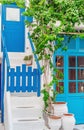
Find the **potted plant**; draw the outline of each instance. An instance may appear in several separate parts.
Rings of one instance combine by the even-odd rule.
[[[27,66],[32,65],[32,61],[33,57],[32,55],[26,55],[24,58],[25,63]]]

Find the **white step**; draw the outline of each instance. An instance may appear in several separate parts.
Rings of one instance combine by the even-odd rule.
[[[10,94],[12,95],[10,96],[15,96],[22,97],[26,97],[37,96],[37,93],[35,92],[23,92],[25,93],[21,92],[15,92]]]
[[[16,130],[46,130],[44,129],[45,127],[44,120],[42,119],[31,119],[33,120],[25,119],[16,119],[18,120],[14,120],[13,125],[13,129]]]
[[[31,94],[27,94],[29,95],[25,96],[21,94],[20,95],[16,94],[15,95],[13,94],[8,93],[6,94],[5,95],[5,101],[6,103],[5,112],[8,114],[5,116],[7,120],[7,123],[5,119],[5,126],[8,126],[4,129],[7,130],[9,130],[10,127],[10,130],[48,130],[46,129],[45,128],[45,123],[43,117],[43,101],[42,97],[38,97],[34,94],[33,93]],[[9,109],[7,108],[10,108],[10,111],[8,111]],[[7,105],[9,106],[11,107],[7,107]],[[12,118],[9,118],[10,117]]]
[[[14,118],[16,117],[17,118],[31,118],[29,119],[34,118],[42,117],[43,109],[42,111],[41,107],[37,107],[39,106],[35,107],[19,107],[12,109],[12,113]]]
[[[0,130],[4,130],[4,126],[1,122],[0,125]]]
[[[37,106],[38,105],[42,107],[43,107],[43,101],[42,97],[38,97],[34,96],[30,97],[21,97],[15,96],[11,96],[11,99],[12,107],[16,107],[14,106],[20,107],[24,106],[24,107],[28,106],[26,107],[30,106],[29,107],[33,106]]]

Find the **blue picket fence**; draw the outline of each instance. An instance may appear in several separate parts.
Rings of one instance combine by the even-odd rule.
[[[34,68],[34,69],[31,67],[29,67],[24,64],[25,65],[19,66],[18,66],[15,68],[11,68],[7,70],[7,91],[14,92],[37,92],[37,96],[40,96],[40,75],[39,70]]]

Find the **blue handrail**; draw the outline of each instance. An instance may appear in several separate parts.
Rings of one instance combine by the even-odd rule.
[[[37,67],[40,73],[41,75],[42,73],[42,72],[39,61],[38,62],[38,58],[36,54],[34,54],[35,62],[36,60]],[[30,37],[30,33],[28,31],[28,36],[32,50],[33,54],[35,52],[35,48],[31,38]]]
[[[8,69],[9,67],[10,69],[10,63],[7,51],[7,48],[5,42],[6,44],[5,40],[4,33],[2,33],[2,48],[3,46],[2,50],[3,48],[4,57],[6,61]]]
[[[7,68],[8,70],[10,68],[10,64],[8,55],[5,43],[5,39],[3,31],[2,34],[2,50],[3,54],[2,61],[2,72],[1,76],[2,74],[1,87],[1,113],[2,111],[1,120],[2,124],[4,121],[4,94],[5,88],[4,90],[5,84],[4,80],[5,82],[6,78],[5,80],[5,59],[7,64]]]

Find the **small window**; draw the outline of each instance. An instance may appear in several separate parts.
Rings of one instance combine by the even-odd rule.
[[[74,82],[70,82],[69,85],[69,93],[76,93],[76,83]]]
[[[84,69],[78,69],[78,79],[80,80],[84,80]]]
[[[74,56],[70,56],[69,59],[69,67],[75,67],[76,65],[76,57]]]
[[[6,8],[6,20],[9,21],[20,21],[20,9],[16,8]]]
[[[56,73],[56,78],[60,80],[64,79],[64,70],[62,69],[58,69]]]
[[[78,56],[78,67],[84,67],[84,57],[82,56]]]
[[[59,67],[63,67],[64,66],[63,57],[61,56],[56,56],[56,66]]]
[[[56,91],[61,94],[65,93],[64,92],[64,83],[63,82],[59,82],[57,86],[56,87]]]
[[[74,69],[69,69],[69,80],[76,80],[76,70]]]
[[[83,92],[84,94],[84,82],[79,82],[78,85],[78,92],[81,93]]]

